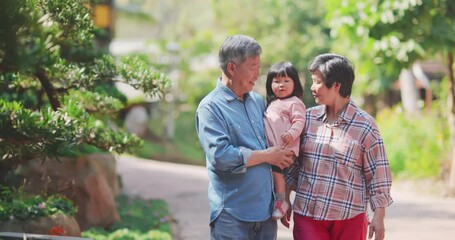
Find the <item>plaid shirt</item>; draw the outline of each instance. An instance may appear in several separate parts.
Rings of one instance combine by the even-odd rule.
[[[288,169],[286,176],[287,186],[297,190],[293,206],[293,211],[298,214],[318,220],[338,220],[349,219],[367,211],[367,204],[369,200],[373,211],[378,207],[387,207],[393,202],[390,193],[392,179],[383,141],[373,118],[358,107],[350,100],[349,104],[338,120],[332,125],[328,123],[324,104],[308,109],[306,116],[306,121],[301,143],[300,156],[293,166]]]

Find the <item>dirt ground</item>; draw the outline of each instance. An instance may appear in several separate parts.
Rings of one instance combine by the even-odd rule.
[[[149,199],[154,198],[164,199],[168,202],[172,216],[175,222],[174,233],[174,240],[200,240],[209,239],[209,229],[208,225],[209,213],[207,198],[207,191],[208,179],[205,167],[162,162],[137,158],[129,156],[119,156],[117,164],[117,170],[122,179],[124,193]],[[445,198],[437,195],[438,186],[430,183],[413,183],[400,181],[393,184],[392,195],[394,202],[386,211],[386,240],[430,240],[439,239],[444,240],[455,239],[455,198]],[[292,240],[292,231],[283,227],[279,224],[278,240]]]

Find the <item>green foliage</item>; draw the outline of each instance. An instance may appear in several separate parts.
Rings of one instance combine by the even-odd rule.
[[[325,10],[320,2],[316,1],[275,0],[255,1],[195,1],[185,2],[153,0],[151,1],[137,1],[137,5],[146,9],[157,23],[156,27],[149,27],[149,32],[157,31],[161,40],[153,38],[154,47],[161,46],[160,51],[170,42],[177,42],[180,48],[177,54],[179,59],[175,66],[179,74],[177,81],[180,94],[192,104],[197,104],[201,97],[211,90],[210,86],[214,86],[216,77],[220,75],[216,60],[217,51],[221,43],[228,34],[244,34],[253,36],[258,40],[263,48],[262,61],[263,65],[262,74],[275,62],[286,60],[293,62],[300,71],[302,80],[307,79],[305,90],[309,89],[309,75],[306,69],[309,62],[316,54],[328,52],[331,46],[330,42],[329,30],[324,22]],[[129,26],[138,32],[143,31],[142,27],[134,28],[142,23],[138,21]],[[312,103],[310,91],[305,94],[305,99],[308,104]],[[131,36],[124,34],[118,38],[126,38]],[[232,17],[232,12],[242,18]],[[195,63],[201,63],[198,68],[194,67]],[[121,18],[117,21],[121,23],[126,19]],[[119,34],[128,30],[120,29]],[[140,36],[144,33],[134,33]],[[199,12],[195,16],[194,12]]]
[[[134,151],[134,155],[142,158],[155,159],[157,155],[158,156],[164,154],[165,152],[164,148],[159,143],[155,142],[153,143],[149,141],[144,141],[144,142],[141,146],[137,151]]]
[[[23,108],[20,103],[14,102],[6,102],[0,99],[0,149],[2,149],[0,156],[2,160],[14,159],[32,157],[39,157],[43,159],[47,156],[59,158],[58,157],[64,155],[64,152],[84,143],[92,144],[107,151],[125,152],[141,143],[141,140],[135,136],[119,131],[115,131],[106,125],[101,121],[91,117],[80,105],[73,101],[68,101],[64,107],[54,111],[50,108],[46,108],[40,112],[33,111]],[[17,147],[23,143],[27,147]]]
[[[118,211],[121,219],[121,221],[114,224],[111,228],[107,229],[93,228],[83,232],[81,236],[97,240],[128,240],[143,239],[164,240],[168,240],[172,239],[171,224],[171,220],[166,203],[161,200],[144,200],[133,198],[129,198],[125,196],[121,196],[117,200]]]
[[[191,1],[187,2],[153,0],[149,1],[138,1],[137,4],[146,9],[157,23],[156,27],[150,27],[146,32],[160,32],[159,38],[152,38],[150,42],[154,43],[153,50],[163,54],[153,58],[158,62],[164,55],[167,42],[179,42],[179,51],[174,53],[180,57],[174,66],[179,75],[174,80],[178,88],[175,97],[182,101],[178,103],[179,113],[175,113],[177,122],[175,136],[170,143],[172,146],[162,140],[144,144],[142,148],[134,153],[142,157],[155,159],[183,161],[201,165],[205,164],[205,158],[197,139],[194,122],[194,109],[202,98],[215,87],[217,78],[220,74],[217,59],[218,49],[225,37],[230,34],[243,34],[250,35],[257,39],[263,48],[262,61],[262,75],[274,62],[286,60],[293,62],[299,70],[303,82],[306,78],[305,92],[305,103],[309,106],[314,105],[314,101],[309,91],[311,82],[307,70],[308,63],[316,54],[328,52],[331,47],[331,41],[328,27],[324,20],[325,12],[321,2],[315,1],[273,0],[257,1]],[[152,119],[149,125],[153,134],[161,139],[165,139],[164,129],[168,121],[167,114],[163,114],[157,119]],[[125,39],[132,36],[124,33],[132,28],[138,32],[136,36],[144,35],[143,23],[139,22],[132,24],[128,24],[128,29],[120,29],[117,36]],[[232,13],[243,17],[239,18],[232,17]],[[120,24],[126,20],[119,17]],[[266,88],[262,85],[258,86],[261,90]],[[199,7],[204,5],[203,12]],[[166,102],[161,103],[166,108]],[[167,109],[160,109],[162,113]]]
[[[175,131],[173,139],[166,139],[165,126],[166,122],[162,118],[151,119],[148,124],[151,134],[155,137],[144,140],[144,144],[138,150],[133,152],[134,155],[142,158],[181,163],[197,165],[205,165],[205,156],[200,146],[196,132],[195,123],[195,108],[184,109],[180,110],[175,120]]]
[[[216,18],[221,28],[223,38],[228,34],[246,34],[252,36],[257,39],[263,48],[262,60],[264,72],[274,63],[280,61],[290,61],[303,73],[307,73],[306,69],[311,59],[317,54],[329,51],[330,47],[329,29],[324,21],[325,11],[320,1],[301,1],[289,0],[279,1],[275,0],[255,1],[244,2],[246,1],[234,0],[236,1],[218,1],[213,6]],[[229,16],[233,12],[243,17],[240,18],[233,18]],[[217,46],[214,50],[216,54]]]
[[[356,62],[361,63],[357,72],[360,77],[355,78],[363,80],[362,90],[375,93],[385,90],[392,82],[396,80],[401,70],[410,66],[418,59],[430,58],[436,54],[452,51],[455,44],[455,13],[452,1],[446,0],[417,1],[411,0],[400,1],[388,0],[383,1],[355,0],[340,1],[335,0],[325,0],[325,6],[328,10],[327,19],[330,24],[332,36],[338,41],[342,42],[336,50],[345,55]],[[372,86],[376,89],[371,90]]]
[[[29,195],[22,191],[22,189],[13,189],[0,185],[0,221],[6,221],[15,219],[24,220],[48,216],[58,214],[62,214],[74,216],[77,210],[73,203],[69,200],[61,196],[54,195],[50,196],[36,195]]]
[[[80,156],[92,154],[105,154],[106,151],[89,144],[81,144],[70,149],[63,151],[62,152],[62,156],[70,158],[77,158]]]
[[[122,60],[122,64],[119,72],[124,79],[128,79],[127,83],[136,88],[144,91],[144,92],[153,96],[161,94],[170,86],[170,82],[166,75],[162,73],[153,71],[147,63],[147,62],[139,57],[123,57]]]
[[[397,1],[389,0],[381,1],[353,0],[339,1],[335,0],[315,1],[279,0],[249,1],[202,1],[189,4],[188,8],[172,6],[177,1],[163,1],[155,0],[156,6],[153,10],[173,17],[155,18],[159,24],[157,31],[164,34],[159,37],[174,41],[178,39],[181,48],[178,53],[185,66],[178,65],[180,76],[178,83],[180,94],[186,97],[185,104],[191,104],[193,108],[215,86],[215,78],[220,74],[216,62],[216,56],[219,45],[228,34],[248,34],[258,39],[263,48],[262,62],[263,74],[272,63],[283,60],[289,60],[295,64],[307,81],[304,89],[308,91],[310,86],[306,69],[309,62],[317,54],[329,51],[345,55],[356,64],[356,82],[354,88],[355,94],[361,98],[364,94],[379,96],[392,87],[402,67],[408,66],[419,58],[432,58],[434,53],[447,51],[454,48],[449,43],[453,42],[454,1],[444,0],[415,1],[411,0]],[[445,158],[443,150],[447,140],[446,133],[433,134],[429,132],[422,132],[429,127],[410,122],[400,114],[389,113],[381,121],[381,129],[387,132],[387,146],[393,162],[394,174],[413,175],[403,168],[414,164],[413,171],[425,163],[415,160],[420,153],[429,162],[428,172],[416,174],[422,176],[439,174],[440,161]],[[176,137],[173,141],[173,151],[182,151],[198,158],[197,137],[194,128],[194,117],[187,117],[180,113],[176,121],[183,121],[186,117],[186,124],[177,125]],[[215,56],[210,65],[211,69],[201,71],[192,69],[191,63],[204,58],[208,55]],[[417,119],[420,124],[426,124],[436,131],[446,124],[435,116],[423,116],[427,120]],[[159,120],[153,120],[152,128],[154,133],[163,135],[163,127],[167,121],[164,117]],[[204,4],[209,7],[190,18],[185,14],[179,14],[190,10],[198,4]],[[309,92],[305,92],[305,102],[309,107],[314,103]],[[444,112],[445,103],[441,101],[435,114]],[[243,17],[239,18],[232,17],[232,13]],[[439,139],[431,144],[431,138]],[[156,150],[154,156],[162,154]],[[419,129],[414,131],[409,125]],[[434,90],[435,96],[440,90]],[[427,171],[423,168],[415,171]],[[171,33],[165,31],[171,29]]]
[[[132,230],[125,228],[119,229],[112,232],[105,231],[100,229],[96,230],[90,230],[82,234],[82,236],[95,240],[135,240],[139,239],[148,240],[171,240],[172,236],[167,232],[156,230],[151,230],[147,232],[143,232],[135,230]],[[143,219],[144,222],[148,219]]]
[[[453,101],[455,92],[453,87],[453,52],[455,45],[455,3],[451,0],[433,0],[423,1],[405,0],[401,1],[387,0],[380,1],[358,0],[339,1],[335,0],[326,0],[327,16],[335,39],[343,39],[350,43],[344,53],[356,56],[355,60],[362,63],[360,74],[365,80],[363,86],[363,90],[384,85],[391,87],[393,82],[398,78],[401,70],[408,68],[418,60],[444,57],[449,81],[448,103],[449,111],[445,110],[449,115],[447,128],[451,136],[442,138],[438,135],[442,130],[435,130],[436,136],[423,130],[428,129],[426,125],[414,125],[415,123],[424,120],[414,118],[406,123],[403,119],[394,133],[404,131],[396,138],[407,137],[397,144],[409,144],[408,151],[392,150],[396,170],[405,169],[409,176],[417,171],[417,175],[433,175],[439,171],[437,166],[444,156],[440,149],[449,150],[446,146],[441,147],[438,139],[443,139],[445,145],[449,139],[454,139],[453,122],[454,116]],[[436,128],[444,125],[437,118],[426,116],[428,125]],[[415,130],[406,128],[408,126],[420,127]],[[436,143],[430,141],[437,138]],[[376,84],[381,81],[385,84]]]
[[[186,158],[191,159],[191,164],[201,165],[205,165],[205,155],[200,145],[196,131],[195,122],[195,110],[191,109],[190,111],[181,112],[179,116],[176,121],[176,135],[174,141],[177,150],[183,154]]]
[[[129,151],[141,144],[141,140],[135,136],[114,127],[118,113],[123,109],[127,99],[114,86],[115,81],[129,84],[153,97],[161,97],[169,87],[170,81],[165,75],[152,69],[146,60],[136,57],[128,57],[118,61],[95,47],[96,35],[99,31],[93,24],[90,6],[100,1],[96,0],[62,0],[58,1],[46,0],[4,0],[0,5],[0,160],[26,160],[38,157],[44,159],[48,157],[57,158],[72,151],[77,152],[78,147],[89,144],[103,150],[121,153]]]
[[[446,123],[446,119],[435,114],[428,114],[417,117],[409,118],[397,108],[393,109],[385,109],[379,112],[377,116],[377,122],[383,138],[389,159],[392,172],[396,177],[405,177],[418,179],[421,178],[433,178],[441,175],[441,168],[443,160],[447,158],[446,154],[448,150],[448,133]]]
[[[190,75],[188,78],[188,82],[183,83],[180,85],[184,85],[184,89],[186,89],[185,93],[188,97],[187,102],[193,106],[197,106],[197,105],[203,98],[208,93],[215,88],[218,74],[220,70],[216,69],[217,70],[202,71],[197,75]]]

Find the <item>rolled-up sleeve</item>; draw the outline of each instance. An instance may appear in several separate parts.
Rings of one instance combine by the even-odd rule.
[[[211,165],[207,167],[211,167],[218,171],[237,173],[242,173],[246,172],[246,160],[248,160],[251,155],[251,150],[249,151],[245,148],[237,147],[229,143],[231,142],[228,127],[218,114],[212,110],[208,104],[198,110],[196,114],[196,126],[200,143],[206,155],[207,164]]]
[[[392,182],[392,178],[383,141],[379,136],[376,136],[372,144],[366,149],[365,156],[364,166],[366,183],[367,183],[368,194],[370,198],[371,207],[373,211],[379,207],[386,207],[390,205],[393,201],[390,192]]]

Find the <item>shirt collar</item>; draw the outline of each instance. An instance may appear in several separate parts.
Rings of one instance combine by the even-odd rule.
[[[345,110],[344,110],[340,116],[341,120],[341,122],[350,122],[354,117],[355,113],[357,110],[357,108],[352,99],[350,99],[348,105]],[[326,105],[323,105],[318,109],[316,115],[318,120],[325,121],[327,117],[326,112]]]
[[[219,77],[217,83],[217,88],[221,89],[227,101],[240,100],[242,101],[243,100],[239,99],[237,95],[221,81],[221,77]],[[244,101],[249,97],[250,93],[249,92],[244,94],[244,97],[243,102]]]

